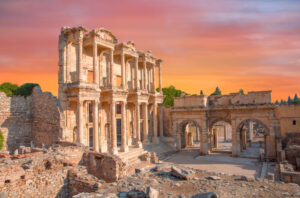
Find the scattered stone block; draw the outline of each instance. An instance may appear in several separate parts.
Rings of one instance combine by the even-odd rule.
[[[218,198],[218,195],[214,192],[209,192],[207,193],[202,193],[194,195],[192,198]]]
[[[159,191],[151,187],[147,187],[147,194],[148,198],[158,198],[159,196]]]
[[[218,176],[209,176],[207,177],[206,178],[206,179],[211,180],[218,180],[222,179]]]
[[[170,175],[179,179],[186,180],[190,179],[191,176],[189,172],[186,170],[172,166],[171,168]]]

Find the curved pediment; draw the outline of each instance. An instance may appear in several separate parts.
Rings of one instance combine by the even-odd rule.
[[[100,39],[111,42],[115,44],[118,42],[117,37],[115,36],[109,31],[103,28],[96,28],[98,29],[94,29],[94,32],[99,35]]]

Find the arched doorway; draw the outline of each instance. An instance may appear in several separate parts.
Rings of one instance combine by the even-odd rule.
[[[182,121],[179,128],[180,128],[180,148],[183,149],[189,147],[195,147],[200,148],[200,141],[201,137],[200,132],[201,134],[201,129],[197,122],[193,120],[185,120],[187,121]]]
[[[238,145],[241,152],[240,155],[244,157],[251,157],[265,159],[265,158],[267,151],[267,139],[269,136],[269,129],[262,121],[254,119],[248,119],[243,121],[238,125],[237,130],[237,137],[239,140],[239,145]]]
[[[232,151],[232,127],[230,122],[228,121],[223,120],[214,121],[210,128],[209,135],[209,149],[211,152],[226,153],[231,153]]]

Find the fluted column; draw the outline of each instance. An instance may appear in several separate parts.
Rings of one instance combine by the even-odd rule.
[[[144,76],[144,80],[143,78],[144,86],[144,87],[142,88],[147,89],[147,71],[146,62],[144,59],[143,66],[144,74],[143,72]]]
[[[99,105],[99,101],[97,100],[95,100],[93,106],[93,134],[94,132],[93,136],[94,140],[93,141],[93,149],[98,152],[99,152],[99,141],[98,143],[99,139],[99,115],[98,111]]]
[[[122,89],[126,89],[126,80],[125,65],[125,57],[123,51],[121,54],[121,68],[122,82]]]
[[[153,107],[153,134],[152,141],[155,145],[156,144],[158,143],[157,132],[157,127],[158,129],[157,124],[157,104],[158,103],[154,102]]]
[[[144,115],[143,119],[144,123],[143,121],[144,126],[143,124],[144,131],[143,129],[144,135],[143,144],[146,145],[149,143],[148,136],[148,105],[146,102],[143,106],[144,111],[143,112],[143,117]]]
[[[164,124],[163,119],[164,121],[163,112],[163,104],[161,104],[160,107],[160,114],[159,118],[161,118],[159,120],[160,124],[159,122],[160,130],[160,137],[164,137],[164,134],[163,127],[164,129],[163,122]]]
[[[161,66],[161,61],[158,62],[159,76],[159,92],[162,93],[162,79]]]
[[[77,138],[78,136],[77,141],[79,143],[84,144],[83,139],[83,124],[84,126],[83,122],[84,118],[83,120],[83,101],[78,98],[77,103],[77,121],[76,119],[77,123]]]
[[[93,39],[93,71],[94,69],[93,74],[93,79],[94,77],[93,82],[98,85],[99,85],[99,68],[97,60],[97,48],[96,37],[94,34]]]
[[[156,91],[156,79],[155,70],[155,66],[154,64],[152,68],[153,72],[152,71],[153,75],[152,78],[153,76],[152,82],[153,80],[153,89],[152,87],[154,94]]]
[[[128,151],[127,138],[127,115],[126,106],[126,102],[123,102],[122,105],[122,114],[121,131],[121,150],[122,152],[126,152]]]
[[[110,145],[111,151],[109,151],[113,154],[118,154],[117,144],[117,140],[116,123],[116,116],[115,109],[116,103],[113,99],[111,102],[111,123],[110,121],[111,127],[111,147]]]
[[[140,89],[139,85],[138,70],[138,57],[136,57],[135,60],[135,87],[137,90]]]
[[[83,76],[82,66],[82,62],[83,46],[83,33],[81,30],[79,33],[78,48],[78,59],[77,68],[78,80],[79,82],[83,82],[84,81]]]
[[[141,137],[140,122],[140,104],[137,102],[135,106],[135,111],[136,117],[135,115],[136,121],[135,119],[136,127],[136,132],[135,143],[136,147],[141,148],[142,146],[141,141]]]
[[[114,88],[116,84],[115,80],[114,71],[114,61],[113,57],[114,51],[113,49],[110,49],[110,84],[112,88]]]
[[[107,141],[105,140],[106,132],[105,124],[103,120],[103,112],[104,110],[101,103],[99,103],[100,115],[99,119],[100,127],[99,144],[99,151],[102,152],[100,153],[107,152]]]

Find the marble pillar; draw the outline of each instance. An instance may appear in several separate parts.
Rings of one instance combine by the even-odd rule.
[[[127,117],[126,102],[123,102],[122,105],[122,112],[121,110],[122,115],[121,130],[121,150],[122,152],[126,152],[128,151],[127,138]]]

